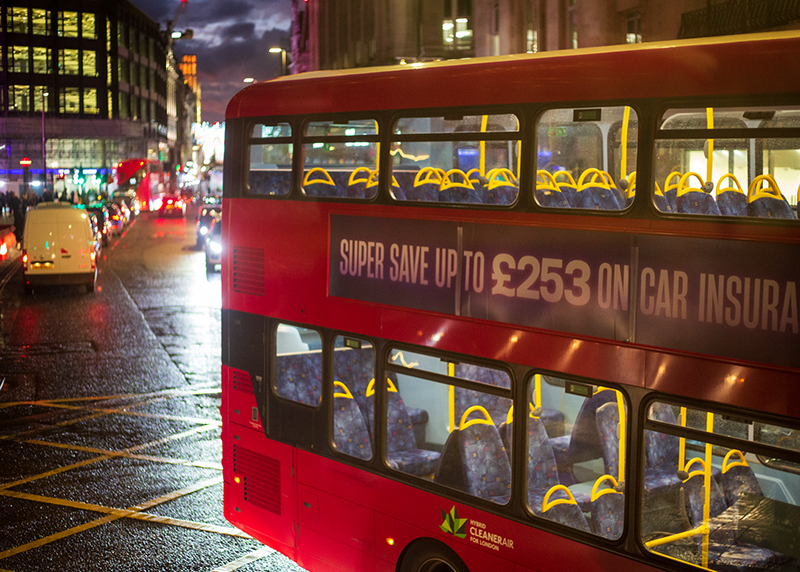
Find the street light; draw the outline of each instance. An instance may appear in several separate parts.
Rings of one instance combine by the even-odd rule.
[[[247,77],[243,79],[244,84],[245,83],[255,83],[256,81],[256,79],[252,77]]]
[[[43,177],[44,191],[48,190],[47,189],[47,175],[46,152],[45,123],[45,97],[49,96],[49,92],[42,90],[41,94],[42,106],[41,120],[42,138],[42,149],[43,171]]]
[[[273,47],[269,49],[269,53],[277,54],[280,53],[281,55],[281,76],[287,75],[287,52],[285,49],[278,47]]]

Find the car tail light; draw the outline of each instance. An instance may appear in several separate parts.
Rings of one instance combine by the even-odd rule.
[[[23,250],[22,253],[22,262],[23,264],[27,264],[28,260],[27,250]]]

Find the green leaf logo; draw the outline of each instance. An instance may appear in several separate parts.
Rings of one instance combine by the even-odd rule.
[[[440,526],[441,530],[446,533],[451,534],[459,538],[465,538],[466,534],[466,527],[467,519],[460,519],[455,506],[453,506],[450,512],[446,513],[443,509],[440,508],[443,520],[442,524]]]

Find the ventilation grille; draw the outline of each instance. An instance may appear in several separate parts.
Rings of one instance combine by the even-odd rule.
[[[252,380],[248,372],[233,369],[233,389],[251,394],[254,394]]]
[[[233,470],[244,478],[244,500],[277,515],[281,515],[280,461],[255,453],[247,449],[234,444],[233,451]]]
[[[234,292],[259,296],[264,296],[266,287],[265,278],[265,254],[263,249],[247,247],[234,246],[233,251],[233,288]]]

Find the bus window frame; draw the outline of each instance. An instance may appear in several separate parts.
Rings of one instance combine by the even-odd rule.
[[[297,116],[265,116],[250,119],[243,123],[244,143],[245,148],[243,155],[246,159],[242,163],[242,198],[268,198],[272,200],[285,200],[291,198],[296,192],[295,172],[297,157]],[[253,145],[262,144],[268,142],[292,145],[292,162],[290,168],[290,187],[287,193],[275,195],[252,193],[250,187],[250,163],[251,149]],[[275,137],[256,137],[252,135],[254,128],[259,125],[278,125],[282,123],[289,124],[291,131],[291,136]]]
[[[285,402],[319,411],[326,402],[326,362],[325,355],[326,341],[324,328],[278,319],[271,319],[268,330],[271,342],[267,357],[269,386],[271,395]],[[305,354],[320,354],[320,398],[319,403],[313,405],[292,399],[281,394],[277,387],[277,361],[278,327],[282,325],[297,328],[301,328],[314,331],[319,337],[321,346],[319,350],[308,350]],[[297,351],[280,355],[297,355]]]

